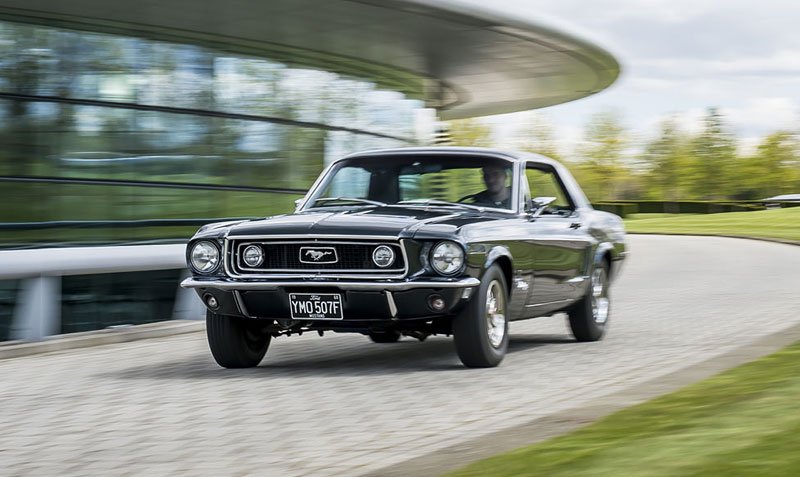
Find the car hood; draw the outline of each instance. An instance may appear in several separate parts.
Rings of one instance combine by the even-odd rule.
[[[449,208],[435,207],[379,207],[365,209],[341,211],[309,212],[280,216],[240,223],[232,227],[229,232],[228,237],[274,235],[316,235],[391,236],[401,238],[410,238],[423,229],[428,233],[439,232],[444,235],[456,233],[462,225],[479,221],[492,220],[502,217],[493,217],[485,213],[478,215],[477,211],[467,211]]]

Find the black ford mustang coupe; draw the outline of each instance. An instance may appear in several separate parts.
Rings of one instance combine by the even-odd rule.
[[[207,335],[212,354],[219,365],[230,368],[258,366],[273,337],[311,331],[362,332],[378,343],[395,342],[403,335],[424,339],[431,334],[452,334],[459,359],[468,367],[491,367],[501,363],[509,343],[509,322],[566,312],[575,339],[594,342],[603,336],[610,314],[609,286],[626,254],[622,221],[616,215],[594,210],[569,172],[561,164],[538,155],[473,148],[405,148],[357,153],[330,164],[298,205],[295,213],[262,219],[210,224],[200,229],[187,245],[187,262],[193,276],[181,284],[196,290],[207,308]]]

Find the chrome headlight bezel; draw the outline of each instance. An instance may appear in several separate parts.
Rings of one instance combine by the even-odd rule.
[[[216,242],[209,240],[200,240],[191,245],[187,259],[189,266],[193,272],[204,275],[209,275],[214,273],[219,270],[222,262],[220,248]]]
[[[378,268],[384,269],[389,267],[394,264],[396,259],[396,255],[393,249],[387,245],[380,244],[373,250],[372,257],[373,262]],[[388,261],[383,264],[379,263],[378,257],[380,252],[388,252],[389,256]]]
[[[466,262],[465,252],[462,246],[456,242],[448,240],[443,240],[432,246],[429,253],[428,262],[432,270],[439,275],[450,277],[459,274],[465,269]]]
[[[261,246],[255,245],[247,245],[242,252],[242,262],[249,267],[254,268],[260,266],[264,261],[264,252]],[[257,260],[252,263],[248,260],[249,253],[253,253],[254,251],[257,255]]]

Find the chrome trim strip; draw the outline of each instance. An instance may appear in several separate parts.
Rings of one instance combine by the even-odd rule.
[[[585,281],[588,277],[583,276],[579,276],[574,278],[573,278],[566,281],[566,283],[571,284],[579,284]]]
[[[387,244],[388,241],[394,241],[389,245],[397,245],[398,239],[395,237],[380,241],[363,241],[357,238],[354,238],[348,241],[346,240],[325,240],[323,243],[315,240],[306,240],[303,238],[299,238],[296,240],[272,240],[268,237],[262,237],[259,239],[247,239],[251,241],[242,241],[240,245],[253,243],[286,244],[313,244],[323,247],[329,244],[339,244],[350,245],[354,244],[361,245],[380,245]],[[240,237],[233,236],[235,237],[229,237],[230,240],[239,240]]]
[[[390,275],[354,274],[345,274],[341,273],[323,274],[314,272],[305,274],[295,273],[281,273],[263,274],[234,275],[228,278],[245,279],[275,280],[290,279],[349,279],[380,280],[403,279],[406,275]]]
[[[389,290],[385,291],[385,292],[389,308],[392,318],[395,318],[397,315],[397,307],[392,294]]]
[[[234,300],[240,313],[246,317],[251,317],[242,299],[241,294],[238,290],[234,290],[233,293]]]
[[[526,308],[530,308],[543,306],[557,304],[563,303],[567,303],[572,301],[574,300],[566,299],[562,299],[564,300],[559,300],[548,302],[536,304],[529,305],[525,305]]]
[[[404,277],[410,273],[410,264],[409,259],[407,253],[407,246],[406,241],[409,239],[396,239],[401,251],[404,262],[404,269],[405,267]]]
[[[535,245],[538,242],[551,242],[555,241],[566,242],[571,242],[583,244],[592,244],[592,241],[590,239],[582,237],[576,237],[573,235],[556,235],[558,236],[546,237],[537,237],[534,239],[523,239],[526,243]],[[548,216],[540,216],[537,220],[547,219],[551,218]]]
[[[295,213],[306,210],[306,205],[311,197],[312,197],[321,186],[328,176],[331,170],[338,166],[337,164],[342,158],[338,160],[334,160],[326,166],[301,200],[296,206]]]
[[[404,278],[408,275],[410,266],[404,241],[395,237],[386,238],[391,242],[383,241],[379,243],[393,245],[399,247],[402,254],[405,266],[402,270],[396,269],[398,273],[389,274],[371,273],[359,270],[358,273],[342,273],[350,270],[331,270],[329,274],[324,270],[289,270],[297,273],[280,273],[244,274],[234,273],[234,258],[231,248],[231,241],[245,239],[252,240],[257,239],[262,243],[268,243],[272,237],[297,238],[297,236],[229,236],[225,238],[223,249],[224,258],[223,263],[224,271],[227,277],[246,279],[279,279],[302,278],[333,278],[356,279],[399,279]],[[307,241],[307,239],[315,239],[327,237],[348,238],[344,236],[335,236],[315,235],[301,238],[287,243],[316,243]],[[350,235],[351,241],[340,242],[346,244],[371,244],[371,242],[360,242],[361,237],[370,240],[377,239],[377,236],[359,236],[354,238]]]
[[[232,254],[230,250],[230,239],[226,237],[223,241],[223,271],[226,276],[232,276],[231,272],[230,267],[233,261]]]
[[[180,285],[184,288],[214,288],[227,291],[266,290],[273,290],[284,287],[334,287],[346,290],[365,290],[400,291],[421,288],[472,288],[480,285],[480,280],[471,277],[453,281],[436,281],[432,280],[422,281],[372,282],[335,281],[330,280],[318,281],[270,281],[250,282],[215,280],[198,280],[194,278],[187,278]]]
[[[358,235],[359,236],[348,235],[297,235],[278,234],[274,235],[239,235],[227,236],[226,238],[230,240],[255,240],[255,239],[267,241],[274,239],[284,240],[289,239],[295,239],[287,242],[305,241],[313,244],[318,239],[335,239],[356,241],[359,240],[376,240],[380,241],[391,240],[398,241],[398,236]]]
[[[381,275],[377,274],[371,275],[368,273],[372,271],[378,272],[383,270],[377,269],[364,271],[364,269],[332,269],[328,270],[322,269],[305,270],[301,269],[263,269],[263,274],[250,273],[245,275],[237,275],[238,278],[258,277],[267,278],[277,276],[272,273],[282,273],[290,276],[311,277],[321,277],[336,276],[337,273],[348,273],[355,277],[363,277],[367,278],[379,276],[386,278],[403,278],[405,275]],[[404,269],[390,269],[389,272],[404,272]],[[244,270],[257,270],[259,269],[241,268]]]
[[[382,269],[306,269],[272,269],[244,267],[234,263],[231,268],[240,271],[254,272],[261,271],[261,275],[252,273],[237,275],[241,277],[254,276],[264,276],[268,274],[279,273],[306,276],[318,274],[328,276],[337,273],[351,273],[355,276],[370,276],[368,272],[381,272],[390,278],[401,278],[397,273],[407,274],[407,268]],[[329,244],[340,245],[360,245],[373,246],[386,245],[403,249],[404,245],[394,238],[394,242],[364,242],[355,240],[351,241],[335,241],[313,242],[300,239],[293,241],[280,241],[262,240],[237,242],[236,253],[232,258],[241,256],[244,248],[250,245],[271,245],[275,244],[282,245],[290,244],[301,245],[319,243],[318,248],[334,248],[325,246]],[[300,263],[311,264],[317,263],[325,264],[326,262],[308,262],[300,259]],[[395,272],[392,275],[386,272]],[[329,263],[338,263],[338,255],[337,262],[328,262]]]

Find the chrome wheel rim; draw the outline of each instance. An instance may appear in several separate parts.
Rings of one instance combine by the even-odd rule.
[[[487,291],[486,302],[485,316],[487,327],[487,334],[490,344],[495,348],[499,348],[503,341],[506,333],[505,294],[502,286],[499,281],[493,280],[490,284]]]
[[[594,321],[598,324],[603,324],[608,320],[609,306],[610,302],[608,297],[607,282],[607,277],[606,270],[602,267],[594,270],[592,277],[592,310]]]

